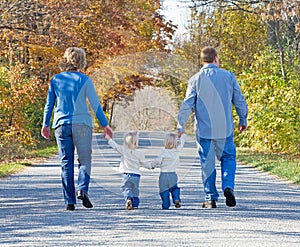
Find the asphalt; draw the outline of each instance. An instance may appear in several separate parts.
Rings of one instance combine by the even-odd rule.
[[[86,209],[78,202],[75,212],[65,211],[61,183],[59,158],[55,156],[38,164],[29,167],[17,174],[0,180],[0,224],[1,228],[0,239],[0,246],[173,246],[260,246],[300,246],[300,187],[265,173],[256,170],[246,165],[238,164],[236,178],[236,186],[235,193],[237,200],[237,206],[233,208],[226,207],[224,197],[220,191],[220,198],[216,209],[202,209],[202,203],[204,198],[203,187],[201,181],[201,170],[194,140],[189,137],[181,156],[181,165],[178,170],[179,184],[181,191],[182,206],[179,210],[172,206],[169,210],[162,210],[158,189],[159,169],[151,170],[143,169],[140,186],[140,206],[138,210],[126,211],[120,190],[121,176],[118,171],[119,155],[109,147],[101,134],[95,134],[93,142],[93,160],[92,177],[89,194],[94,205],[93,209]],[[141,132],[139,138],[140,150],[144,151],[149,160],[159,154],[163,144],[163,132]],[[115,140],[121,144],[123,133],[115,133]],[[218,171],[218,189],[220,190],[220,179]]]

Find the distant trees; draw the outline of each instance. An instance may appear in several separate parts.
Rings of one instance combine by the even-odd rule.
[[[248,13],[253,14],[253,16],[263,22],[267,31],[268,42],[273,48],[279,52],[280,56],[281,72],[283,77],[286,77],[285,65],[292,65],[295,58],[299,59],[300,55],[300,5],[298,0],[287,0],[283,1],[265,0],[250,0],[246,1],[238,0],[214,0],[210,1],[202,0],[194,0],[194,9],[204,8],[217,9],[221,12],[225,10],[235,13]]]
[[[116,107],[115,113],[113,117],[112,125],[118,130],[124,131],[129,130],[149,130],[170,131],[174,131],[174,128],[176,128],[177,120],[177,111],[176,102],[174,99],[174,95],[169,91],[152,87],[146,87],[140,91],[135,94],[134,99],[129,105],[125,107],[121,104]]]
[[[160,7],[160,0],[153,1],[85,0],[81,1],[75,0],[66,1],[48,0],[1,0],[0,5],[0,104],[0,147],[4,155],[0,159],[7,156],[7,149],[16,150],[15,154],[23,154],[17,150],[29,145],[35,145],[41,126],[43,108],[46,98],[46,93],[51,76],[58,72],[57,65],[65,49],[70,46],[78,46],[86,49],[89,67],[86,72],[91,75],[104,67],[116,57],[149,50],[166,51],[166,44],[172,37],[175,26],[165,21],[158,11]],[[115,77],[114,68],[110,68],[106,75],[111,74],[109,87],[105,87],[107,93],[103,95],[102,78],[94,77],[96,85],[108,115],[112,113],[113,102],[134,94],[134,91],[152,83],[147,75],[140,75],[138,71],[127,71],[126,75]],[[19,148],[10,148],[13,144]]]
[[[199,50],[207,44],[216,47],[219,52],[222,66],[235,72],[249,104],[249,130],[241,135],[235,135],[239,145],[279,152],[299,153],[300,133],[300,123],[299,119],[300,113],[299,103],[300,96],[299,83],[300,79],[299,48],[300,28],[299,30],[300,7],[299,2],[294,0],[280,1],[221,1],[215,0],[209,1],[194,0],[194,4],[189,32],[191,39],[183,42],[179,42],[176,52],[191,60],[200,67]]]
[[[23,147],[35,146],[38,141],[47,89],[51,76],[58,72],[57,65],[65,49],[70,46],[78,46],[86,49],[89,67],[85,72],[92,77],[108,118],[115,123],[120,115],[120,106],[129,106],[123,112],[131,111],[129,126],[140,128],[154,128],[159,125],[164,129],[168,129],[175,110],[173,104],[178,107],[185,93],[187,79],[201,67],[199,52],[204,45],[212,45],[218,49],[222,66],[235,72],[241,84],[249,104],[249,131],[243,133],[243,138],[236,137],[240,145],[271,149],[275,151],[299,153],[299,118],[300,30],[299,26],[300,6],[297,0],[274,1],[268,0],[193,0],[191,22],[189,28],[189,40],[179,40],[171,51],[168,42],[173,41],[173,35],[176,27],[159,14],[160,1],[80,0],[0,0],[0,159],[23,154]],[[161,87],[173,96],[164,100],[156,90],[148,91],[150,87]],[[131,104],[137,98],[151,101],[150,107],[143,107],[142,102]],[[156,99],[151,100],[145,92]],[[147,91],[138,92],[145,87]]]

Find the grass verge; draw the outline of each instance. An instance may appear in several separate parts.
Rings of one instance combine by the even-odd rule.
[[[21,159],[14,162],[1,163],[0,166],[0,178],[2,178],[13,174],[21,171],[25,168],[32,165],[34,163],[41,162],[42,160],[43,159],[48,158],[53,155],[58,153],[57,152],[57,148],[55,144],[54,146],[47,147],[37,150],[30,151],[26,156],[26,159]]]
[[[300,183],[300,157],[294,156],[287,154],[276,154],[264,152],[258,152],[254,150],[249,149],[237,148],[237,158],[239,161],[247,164],[265,172],[268,172],[279,177],[283,179],[299,185]]]

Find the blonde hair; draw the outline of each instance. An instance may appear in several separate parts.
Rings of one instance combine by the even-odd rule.
[[[137,147],[138,143],[138,141],[137,132],[128,132],[125,136],[124,141],[124,145],[129,149],[135,149]]]
[[[74,47],[70,47],[66,49],[63,58],[64,59],[60,62],[59,67],[62,71],[71,71],[84,70],[86,67],[87,63],[86,59],[86,55],[85,51],[81,48]]]
[[[173,133],[168,133],[165,138],[165,148],[168,149],[172,149],[177,148],[177,135]]]

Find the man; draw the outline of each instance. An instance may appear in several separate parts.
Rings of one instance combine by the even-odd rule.
[[[239,131],[242,132],[247,129],[247,120],[248,108],[244,97],[241,92],[240,87],[233,73],[223,69],[219,68],[219,60],[216,49],[209,47],[204,47],[201,52],[201,57],[203,65],[200,71],[189,80],[186,95],[178,114],[178,135],[180,136],[185,130],[185,124],[192,112],[195,111],[196,133],[196,138],[198,146],[198,152],[201,160],[202,170],[202,179],[205,195],[205,200],[202,206],[204,208],[216,208],[219,195],[216,188],[216,180],[215,157],[220,160],[222,184],[222,189],[226,198],[226,205],[230,207],[236,207],[236,201],[234,191],[234,184],[236,169],[236,151],[234,141],[234,126],[232,112],[232,105],[234,105],[239,118]]]

